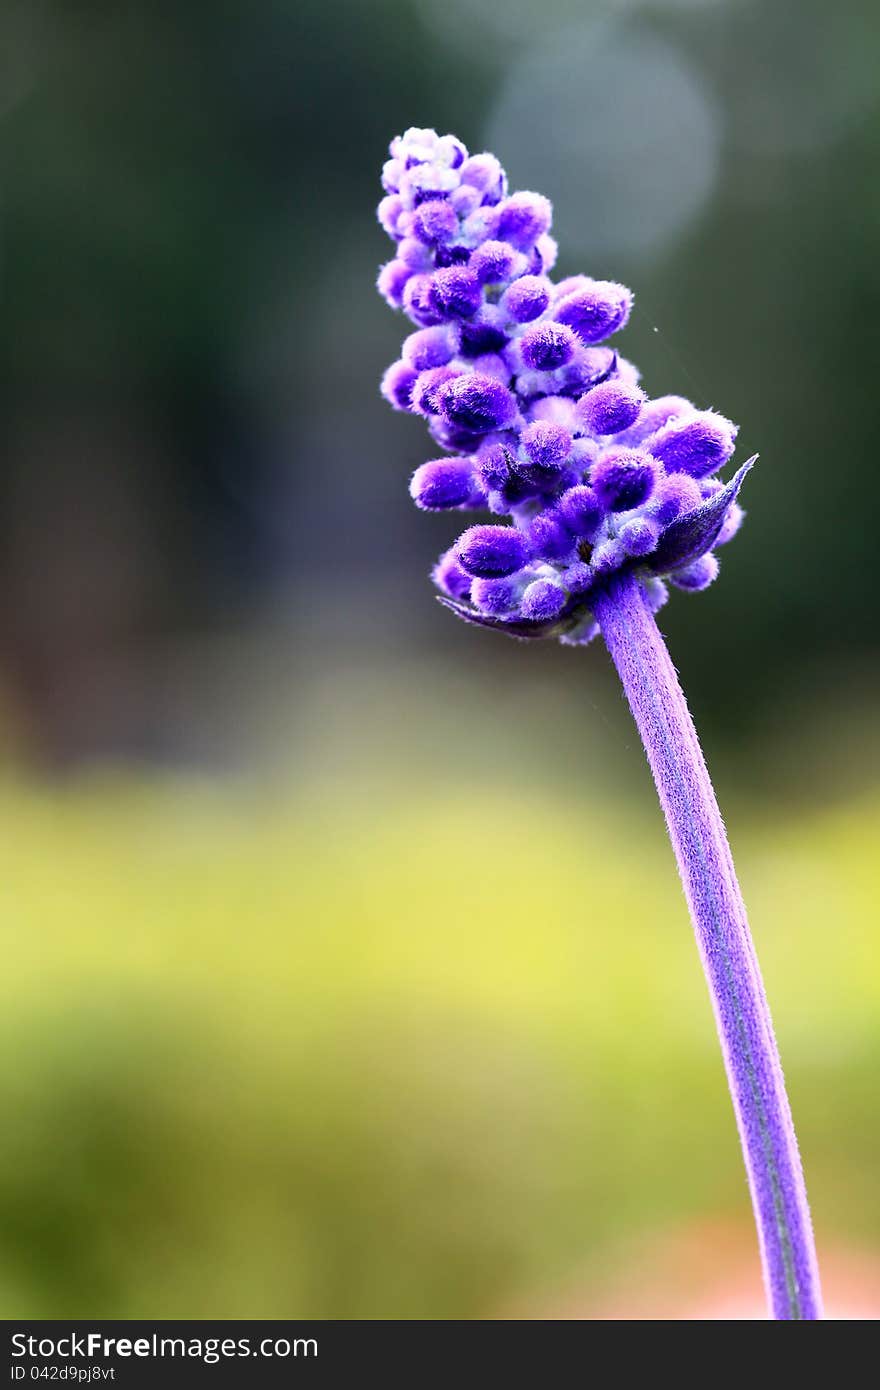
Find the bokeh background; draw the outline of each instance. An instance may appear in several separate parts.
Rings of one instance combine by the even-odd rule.
[[[638,298],[624,344],[652,393],[679,392],[741,420],[742,455],[761,452],[744,498],[750,516],[708,594],[673,601],[661,619],[700,726],[734,843],[781,1038],[833,1312],[854,1318],[880,1312],[880,960],[876,425],[880,291],[880,11],[861,0],[188,0],[6,0],[0,13],[0,926],[3,942],[0,1024],[0,1304],[6,1317],[757,1317],[761,1284],[732,1118],[696,952],[642,755],[602,648],[522,647],[458,625],[434,603],[426,573],[455,524],[413,512],[405,479],[429,452],[420,422],[390,415],[376,387],[405,330],[373,291],[387,246],[372,214],[387,140],[409,124],[432,125],[499,153],[516,185],[553,197],[563,270],[626,280]]]

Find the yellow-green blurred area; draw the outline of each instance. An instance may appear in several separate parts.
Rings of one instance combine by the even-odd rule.
[[[518,759],[499,741],[496,757],[450,758],[446,740],[456,720],[441,688],[435,706],[410,673],[419,716],[374,715],[339,748],[343,768],[222,782],[185,776],[99,771],[53,787],[10,779],[0,794],[3,957],[0,1062],[4,1132],[0,1165],[0,1295],[6,1317],[394,1317],[545,1316],[573,1297],[582,1316],[628,1268],[634,1242],[720,1220],[747,1234],[751,1217],[706,989],[654,795],[621,707],[588,720],[569,775]],[[729,823],[772,1001],[806,1161],[820,1243],[868,1253],[880,1243],[875,1082],[880,1061],[880,967],[874,930],[880,799],[856,792],[829,808],[729,805]],[[458,716],[489,718],[489,704],[463,697]],[[433,729],[440,745],[415,751],[416,776],[405,750]],[[759,1296],[758,1258],[749,1245],[748,1278]],[[583,658],[585,675],[603,662],[599,650]],[[639,1296],[638,1259],[626,1287]]]

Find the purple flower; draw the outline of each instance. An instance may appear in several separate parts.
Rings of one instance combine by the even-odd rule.
[[[393,141],[383,175],[385,195],[379,206],[379,222],[395,244],[395,254],[378,276],[381,294],[416,325],[382,382],[383,395],[395,409],[425,416],[434,440],[453,456],[418,468],[410,486],[415,503],[424,510],[481,508],[497,518],[507,518],[524,545],[515,585],[507,585],[503,611],[487,597],[494,590],[452,592],[442,561],[434,576],[444,598],[471,605],[482,618],[504,612],[506,632],[556,636],[593,631],[592,598],[615,574],[633,573],[648,593],[664,575],[680,589],[695,591],[714,579],[718,565],[703,556],[733,537],[743,516],[734,490],[716,489],[722,500],[705,523],[706,488],[733,453],[737,428],[714,411],[699,410],[681,397],[646,398],[634,368],[605,342],[627,323],[633,296],[622,284],[575,275],[554,284],[548,273],[555,257],[551,203],[537,192],[508,192],[506,175],[494,155],[470,155],[457,138],[415,128]],[[565,600],[554,612],[525,595],[536,582],[558,586]],[[695,525],[682,526],[690,512]]]
[[[504,577],[515,573],[523,567],[527,557],[526,543],[522,534],[513,528],[496,525],[478,525],[466,530],[456,543],[456,554],[463,569],[476,578],[491,578]]]
[[[737,427],[715,411],[699,410],[681,397],[645,398],[636,369],[603,343],[627,322],[633,297],[622,285],[575,275],[554,285],[547,277],[556,257],[549,201],[535,192],[508,193],[506,175],[494,155],[471,156],[457,138],[413,128],[391,142],[378,221],[395,243],[395,256],[379,273],[379,292],[418,326],[382,380],[382,393],[395,409],[421,414],[449,456],[423,463],[410,480],[413,500],[423,510],[482,509],[511,523],[471,525],[432,571],[443,604],[466,621],[520,638],[556,637],[569,646],[582,646],[602,631],[639,728],[668,825],[711,993],[749,1179],[770,1305],[779,1320],[820,1318],[821,1295],[803,1177],[769,1012],[724,828],[689,712],[654,617],[673,587],[697,592],[715,580],[719,565],[712,549],[732,539],[744,516],[736,500],[751,459],[725,485],[715,475],[734,453]]]

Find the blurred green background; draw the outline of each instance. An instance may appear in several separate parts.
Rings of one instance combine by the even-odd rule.
[[[747,1196],[705,988],[650,780],[603,650],[510,645],[456,624],[433,601],[426,573],[456,523],[414,513],[404,483],[430,451],[421,424],[389,413],[376,387],[405,330],[373,291],[387,246],[372,214],[387,140],[408,124],[432,125],[499,153],[516,185],[554,198],[563,274],[581,270],[631,283],[638,306],[624,340],[651,393],[682,392],[741,421],[742,454],[762,454],[747,486],[748,524],[724,557],[723,579],[697,602],[680,594],[661,619],[702,733],[728,821],[780,1035],[834,1312],[865,1317],[880,1312],[878,838],[880,834],[875,464],[880,14],[870,0],[528,0],[6,1],[0,14],[0,580],[0,919],[4,964],[0,1018],[0,1306],[5,1317],[233,1317],[738,1316],[761,1307]]]

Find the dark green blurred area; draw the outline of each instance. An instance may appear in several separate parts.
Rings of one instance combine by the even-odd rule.
[[[616,1277],[637,1297],[640,1242],[683,1231],[711,1250],[716,1219],[745,1234],[749,1290],[758,1278],[743,1177],[707,1000],[654,794],[604,651],[512,644],[465,629],[435,605],[426,572],[456,524],[413,511],[407,475],[434,450],[419,422],[389,412],[376,388],[406,329],[373,289],[388,246],[373,217],[387,140],[409,124],[430,124],[501,155],[513,181],[554,198],[564,274],[582,270],[631,283],[638,306],[622,343],[652,394],[683,393],[740,421],[741,457],[761,453],[744,498],[749,515],[709,593],[676,596],[661,618],[705,743],[730,827],[780,1033],[822,1250],[837,1252],[835,1307],[852,1294],[854,1256],[875,1263],[880,1245],[874,1081],[880,1063],[877,844],[876,383],[880,11],[867,0],[607,0],[390,0],[6,3],[0,13],[0,581],[0,873],[5,960],[0,1048],[0,1305],[5,1316],[424,1317],[551,1315],[564,1303],[589,1316]]]
[[[816,0],[699,0],[498,6],[487,0],[356,3],[14,4],[2,13],[0,179],[2,183],[3,643],[8,688],[46,756],[68,761],[96,755],[212,756],[126,694],[162,679],[156,663],[174,651],[181,703],[198,701],[186,665],[194,639],[255,628],[280,614],[296,627],[304,667],[323,635],[381,633],[404,653],[418,645],[467,663],[476,646],[435,607],[424,573],[454,527],[411,511],[404,479],[431,449],[420,423],[391,416],[375,389],[406,328],[373,294],[374,272],[389,250],[372,216],[388,137],[412,122],[456,129],[474,148],[493,138],[516,184],[539,181],[556,202],[564,269],[613,275],[635,286],[638,309],[624,343],[653,393],[684,392],[740,421],[742,453],[761,452],[746,497],[750,522],[725,559],[725,580],[696,604],[680,598],[663,618],[693,698],[716,739],[761,730],[782,695],[791,714],[819,677],[852,693],[873,685],[877,649],[873,572],[879,487],[873,454],[876,354],[878,188],[877,13],[868,0],[829,7]],[[541,652],[554,678],[579,688],[602,658],[577,663]],[[70,711],[101,704],[101,720]],[[497,646],[478,659],[511,662]]]

